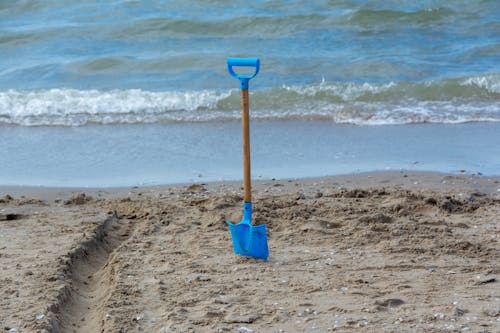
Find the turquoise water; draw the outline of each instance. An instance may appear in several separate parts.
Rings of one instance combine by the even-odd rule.
[[[101,130],[109,134],[104,140],[112,140],[115,133],[125,146],[137,147],[132,134],[139,129],[161,128],[165,131],[183,134],[164,137],[162,144],[174,151],[193,138],[207,126],[228,126],[240,119],[240,100],[237,81],[228,75],[224,59],[230,56],[256,56],[261,58],[261,72],[251,83],[251,118],[264,124],[275,123],[293,141],[299,139],[292,128],[295,121],[319,124],[331,130],[350,128],[357,132],[372,133],[372,127],[383,127],[395,135],[394,125],[415,125],[421,130],[430,129],[450,135],[449,125],[471,127],[473,123],[491,124],[500,123],[500,2],[496,0],[470,1],[326,1],[228,1],[222,0],[186,1],[121,1],[14,0],[0,2],[0,140],[0,173],[6,175],[0,183],[43,183],[43,177],[67,184],[92,182],[107,169],[99,168],[95,161],[114,155],[122,177],[108,183],[135,184],[148,180],[136,171],[127,173],[122,165],[129,163],[118,159],[122,145],[109,145],[110,153],[87,159],[78,157],[87,148],[79,139]],[[239,141],[239,134],[220,131],[214,134],[214,143],[206,149],[215,157],[223,147],[215,142]],[[67,141],[65,153],[35,155],[37,148],[51,146],[50,139]],[[62,169],[68,157],[91,173],[77,182],[78,175]],[[154,151],[148,151],[143,165],[157,165],[156,174],[177,170],[174,164],[162,169],[155,160]],[[497,142],[500,134],[487,132],[489,136],[476,136],[473,142],[484,147]],[[9,141],[30,142],[29,146],[14,146],[33,152],[36,161],[12,149]],[[331,159],[312,158],[309,175],[329,174],[311,166],[331,163]],[[16,160],[17,156],[24,156],[25,173],[16,172],[7,161]],[[237,177],[239,167],[232,164],[230,173],[217,173],[215,167],[210,169],[218,177]],[[308,174],[292,164],[283,172],[290,176]],[[430,170],[451,171],[454,165],[428,164]],[[284,144],[274,149],[275,153],[301,153]],[[200,165],[200,149],[194,147],[190,161]],[[478,164],[495,165],[495,159],[484,154]],[[37,164],[50,171],[30,179],[30,172],[38,171]],[[356,171],[356,167],[341,169],[331,168],[330,173]],[[107,146],[108,142],[94,140],[91,144]],[[168,181],[165,177],[151,177],[158,182]],[[372,169],[384,168],[383,164],[374,163]],[[154,144],[142,149],[158,149]],[[487,167],[489,174],[500,173]],[[398,167],[407,166],[402,158]],[[201,169],[193,173],[208,174]],[[311,133],[308,128],[299,133]]]

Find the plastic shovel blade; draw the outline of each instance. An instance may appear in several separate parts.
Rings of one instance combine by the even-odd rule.
[[[242,255],[266,260],[268,257],[268,249],[266,233],[266,225],[253,226],[243,222],[237,224],[233,224],[227,221],[232,237],[234,253]]]
[[[245,203],[244,216],[243,220],[239,224],[234,224],[230,222],[227,222],[231,233],[233,245],[234,253],[242,255],[267,260],[269,253],[266,232],[266,225],[264,224],[256,226],[251,225],[251,205],[249,210],[248,208],[248,203]],[[250,211],[250,214],[247,213]]]

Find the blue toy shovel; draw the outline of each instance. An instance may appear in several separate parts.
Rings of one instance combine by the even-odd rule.
[[[266,224],[253,226],[251,222],[252,218],[251,187],[250,158],[249,116],[249,95],[248,90],[249,80],[256,76],[259,71],[260,61],[258,58],[227,58],[227,64],[229,73],[234,77],[240,80],[241,93],[242,99],[242,131],[243,153],[243,169],[244,195],[243,218],[240,223],[234,224],[228,221],[227,223],[231,232],[234,251],[234,253],[266,260],[268,256],[268,247],[266,235]],[[255,67],[253,75],[239,75],[234,72],[233,67]]]

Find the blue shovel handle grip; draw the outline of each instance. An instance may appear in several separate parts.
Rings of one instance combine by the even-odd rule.
[[[240,80],[241,89],[248,89],[248,81],[257,75],[259,71],[260,67],[260,58],[227,58],[227,65],[229,73],[234,77]],[[253,74],[249,75],[239,75],[233,70],[233,66],[240,67],[254,67],[255,69]]]

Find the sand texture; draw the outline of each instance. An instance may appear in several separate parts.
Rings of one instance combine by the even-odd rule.
[[[234,255],[226,220],[237,222],[242,216],[242,192],[238,183],[197,184],[146,188],[87,190],[0,188],[0,323],[4,332],[401,332],[500,332],[500,185],[497,178],[398,172],[292,181],[264,181],[254,184],[254,224],[267,224],[270,258],[265,261]]]

